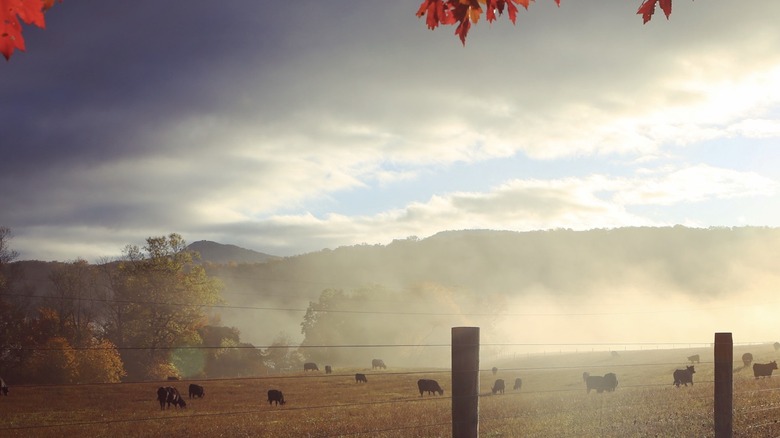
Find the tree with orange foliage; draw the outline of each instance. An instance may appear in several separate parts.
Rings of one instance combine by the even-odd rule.
[[[76,356],[77,361],[78,383],[119,383],[122,377],[126,375],[120,355],[115,345],[106,339],[100,340],[92,339],[85,348],[78,349]]]
[[[60,315],[55,309],[40,307],[38,311],[38,316],[32,320],[27,331],[29,341],[33,347],[33,354],[23,360],[25,380],[29,382],[46,383],[118,383],[126,374],[119,352],[113,343],[106,339],[98,339],[92,336],[87,340],[83,340],[77,345],[75,344],[74,327],[70,321],[63,326]]]
[[[27,381],[29,382],[49,384],[67,384],[76,383],[78,378],[78,365],[76,357],[76,352],[66,339],[62,337],[54,337],[49,339],[37,348],[27,364],[25,372],[28,374]]]

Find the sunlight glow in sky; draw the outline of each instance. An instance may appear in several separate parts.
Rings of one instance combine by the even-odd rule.
[[[533,3],[513,27],[506,19],[475,25],[464,48],[448,28],[430,31],[414,16],[420,1],[354,3],[347,11],[312,1],[249,5],[243,2],[215,7],[211,1],[191,1],[186,8],[144,0],[127,4],[61,4],[47,14],[47,29],[26,31],[27,49],[2,66],[0,114],[4,120],[0,150],[0,225],[11,227],[20,259],[66,260],[117,256],[126,244],[142,244],[146,237],[178,232],[189,242],[211,240],[281,256],[362,243],[383,244],[412,235],[423,238],[444,230],[488,228],[514,230],[639,226],[778,226],[780,107],[780,28],[775,24],[780,5],[760,0],[691,2],[677,2],[670,20],[657,17],[643,26],[632,2]],[[203,33],[203,23],[220,23]]]

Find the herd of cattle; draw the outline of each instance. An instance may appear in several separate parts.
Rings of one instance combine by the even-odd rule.
[[[618,384],[617,376],[613,373],[608,373],[602,376],[592,375],[585,371],[582,376],[588,395],[592,389],[598,393],[615,391]],[[175,387],[168,386],[157,388],[157,398],[161,410],[168,408],[172,405],[179,408],[185,408],[187,404]],[[751,364],[755,379],[766,377],[771,377],[774,370],[778,369],[776,361],[765,363],[752,363],[753,359],[751,353],[746,353],[741,357],[746,368]],[[694,365],[690,365],[683,369],[676,369],[673,373],[673,385],[677,387],[693,385]],[[421,398],[426,392],[430,395],[443,395],[444,391],[436,380],[428,379],[419,379],[417,385]],[[286,403],[282,391],[275,389],[270,389],[267,394],[269,404],[283,405]],[[190,384],[188,390],[189,398],[203,398],[205,393],[204,387],[196,384]],[[496,379],[491,390],[493,394],[503,394],[505,390],[505,381],[501,379]],[[385,361],[375,358],[372,362],[372,369],[386,369]],[[320,371],[316,363],[309,362],[304,364],[304,372],[311,371]],[[0,394],[7,396],[9,392],[9,388],[4,380],[0,377]],[[366,375],[362,373],[355,373],[355,383],[369,383]],[[700,356],[697,354],[687,357],[688,361],[692,363],[700,363]],[[516,378],[513,389],[518,391],[523,387],[521,378]],[[325,373],[329,375],[332,371],[331,365],[325,365]],[[495,376],[499,370],[494,366],[491,370]],[[780,349],[780,344],[775,344],[775,349]],[[179,380],[174,377],[169,377],[168,380]]]
[[[582,376],[588,394],[593,390],[598,393],[609,392],[614,392],[618,385],[617,375],[613,373],[608,373],[602,376],[584,372]],[[177,390],[170,387],[158,387],[157,396],[161,410],[172,405],[181,408],[186,408],[186,403]],[[683,369],[676,369],[673,373],[673,385],[677,387],[693,385],[694,365],[690,365]],[[444,391],[436,380],[428,379],[418,379],[417,384],[421,398],[426,393],[430,395],[443,395]],[[752,366],[755,378],[766,377],[771,377],[773,370],[778,369],[776,361],[763,364],[754,362]],[[269,404],[283,405],[286,403],[282,390],[272,389],[267,392]],[[202,398],[205,394],[204,388],[196,384],[189,384],[189,398]],[[491,390],[492,394],[504,394],[506,387],[504,379],[496,379]],[[385,361],[375,358],[372,362],[372,369],[386,369]],[[319,371],[317,364],[312,362],[306,362],[303,367],[304,372],[313,371]],[[368,383],[367,376],[363,373],[355,373],[355,383]],[[750,353],[745,353],[742,358],[746,367],[751,363],[753,358]],[[515,378],[513,390],[522,390],[522,378]],[[700,363],[700,356],[696,354],[686,358],[691,363]],[[329,365],[325,365],[325,374],[331,374],[333,368]],[[8,389],[1,378],[2,392],[7,395]],[[494,376],[498,371],[497,367],[493,367],[491,370]],[[168,380],[179,380],[170,378]]]
[[[618,380],[615,373],[608,373],[602,376],[584,372],[582,376],[588,394],[593,390],[599,393],[615,391],[618,385]],[[186,403],[177,390],[171,386],[158,388],[157,397],[161,410],[172,405],[181,408],[186,408]],[[673,373],[673,385],[677,387],[693,385],[694,365],[690,365],[683,369],[676,369]],[[426,393],[430,395],[443,395],[444,391],[436,380],[428,379],[419,379],[417,385],[421,398]],[[752,363],[754,378],[771,377],[773,370],[777,369],[776,360],[765,364]],[[269,404],[283,405],[286,403],[282,390],[272,389],[267,392]],[[189,398],[202,398],[205,394],[204,388],[196,384],[189,384]],[[491,390],[492,394],[503,394],[506,388],[504,379],[496,379]],[[385,363],[380,359],[373,359],[372,364],[372,369],[386,369]],[[310,362],[304,364],[304,372],[313,371],[320,371],[316,363]],[[364,373],[355,373],[355,383],[368,383],[368,379]],[[522,390],[522,379],[516,378],[514,383],[513,390]],[[692,363],[701,363],[699,354],[687,357],[688,361]],[[752,355],[746,353],[742,358],[747,367],[748,360],[752,361]],[[8,388],[1,378],[2,392],[7,395]],[[331,365],[325,365],[326,374],[332,373]],[[499,370],[494,366],[491,370],[495,376]]]

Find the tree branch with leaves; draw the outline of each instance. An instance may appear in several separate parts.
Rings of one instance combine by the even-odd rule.
[[[491,23],[506,12],[511,22],[515,24],[520,5],[527,10],[532,0],[423,0],[416,14],[418,18],[426,15],[426,26],[432,30],[441,25],[456,25],[455,33],[464,45],[472,24],[476,24],[484,14],[487,21]],[[656,5],[660,5],[667,18],[671,15],[672,0],[644,0],[636,13],[643,16],[644,23],[649,22],[655,11]],[[561,0],[553,0],[559,7]]]

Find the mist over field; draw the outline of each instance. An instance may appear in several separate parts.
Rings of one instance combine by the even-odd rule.
[[[774,342],[780,335],[773,330],[780,301],[776,296],[780,281],[776,264],[780,231],[768,228],[696,229],[677,227],[672,228],[632,228],[576,232],[568,230],[536,232],[473,231],[445,232],[426,239],[399,240],[387,245],[362,245],[321,251],[262,264],[212,267],[212,272],[225,282],[224,296],[232,308],[220,309],[223,324],[238,326],[244,339],[257,345],[269,345],[282,334],[294,344],[304,340],[300,326],[309,303],[317,303],[323,290],[341,290],[346,298],[331,303],[328,326],[309,351],[315,356],[346,364],[366,364],[373,357],[383,357],[394,366],[448,366],[450,329],[455,326],[480,326],[483,357],[554,351],[624,350],[710,345],[715,332],[733,332],[735,343]]]

